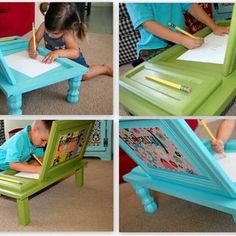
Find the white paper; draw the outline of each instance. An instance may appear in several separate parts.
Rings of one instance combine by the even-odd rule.
[[[236,182],[236,153],[225,153],[226,155],[226,157],[222,157],[222,155],[220,154],[215,154],[215,158],[222,168],[232,181],[232,182]]]
[[[20,172],[14,175],[18,177],[30,178],[35,179],[39,179],[39,174],[37,173],[22,172]]]
[[[212,33],[208,35],[208,36],[204,38],[204,43],[201,47],[193,49],[191,49],[187,51],[179,57],[178,56],[177,60],[181,60],[192,61],[208,63],[223,64],[225,56],[228,38],[228,35],[220,36],[215,35]]]
[[[39,55],[38,55],[36,59],[34,59],[30,58],[27,51],[22,51],[20,52],[14,53],[4,57],[9,67],[26,75],[32,78],[49,71],[59,66],[60,66],[60,64],[56,62],[49,64],[42,63],[42,61],[44,57]]]

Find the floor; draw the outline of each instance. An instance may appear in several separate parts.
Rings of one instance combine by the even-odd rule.
[[[112,34],[113,32],[113,7],[112,3],[100,3],[96,5],[96,3],[92,3],[91,7],[91,11],[88,17],[85,12],[85,23],[88,29],[88,32],[91,33],[108,34]]]

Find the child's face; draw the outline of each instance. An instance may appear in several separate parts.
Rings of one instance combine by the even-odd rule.
[[[31,143],[36,147],[43,147],[47,144],[49,135],[49,132],[45,131],[43,132],[38,129],[34,129],[36,130],[33,130],[31,137]]]
[[[56,39],[62,37],[64,33],[64,31],[52,31],[54,32],[50,31],[46,30],[46,31],[49,36],[50,37],[54,39]]]

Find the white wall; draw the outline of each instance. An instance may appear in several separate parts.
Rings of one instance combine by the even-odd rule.
[[[43,14],[40,12],[39,8],[40,2],[35,2],[35,26],[37,29],[42,22],[43,22],[44,18]]]
[[[5,136],[7,140],[9,137],[8,133],[9,131],[14,129],[17,128],[23,128],[28,125],[33,123],[33,120],[4,120],[4,124]]]

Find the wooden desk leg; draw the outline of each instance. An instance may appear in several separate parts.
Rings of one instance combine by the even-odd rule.
[[[30,219],[29,206],[28,198],[24,198],[26,199],[20,200],[18,198],[17,202],[17,206],[18,214],[19,223],[22,225],[28,225],[30,223]]]
[[[78,77],[70,79],[69,78],[68,84],[69,82],[69,88],[67,94],[67,102],[72,103],[78,103],[79,99],[79,91],[81,83],[82,76]]]
[[[84,184],[84,167],[81,168],[77,170],[76,169],[75,176],[75,183],[77,187],[82,187]]]
[[[153,213],[158,209],[158,205],[156,203],[154,199],[150,194],[149,189],[148,189],[137,184],[132,183],[132,186],[135,190],[137,195],[140,197],[142,204],[144,207],[145,212],[149,213]]]
[[[21,111],[22,101],[22,95],[20,94],[21,95],[11,96],[8,98],[7,99],[7,103],[9,110],[8,114],[11,115],[22,115],[22,109]]]

